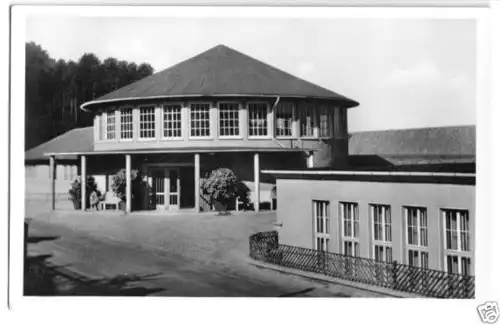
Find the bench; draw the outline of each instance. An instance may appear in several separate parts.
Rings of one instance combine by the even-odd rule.
[[[107,207],[111,205],[111,206],[115,206],[115,210],[119,210],[119,204],[121,200],[118,198],[114,192],[106,192],[103,198],[99,203],[99,209],[102,210],[107,210]]]

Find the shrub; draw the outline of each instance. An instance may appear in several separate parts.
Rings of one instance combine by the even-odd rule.
[[[222,204],[227,212],[227,207],[229,203],[235,196],[238,189],[238,181],[233,171],[227,168],[220,168],[212,171],[206,178],[201,180],[200,188],[203,194],[208,196],[211,204],[218,202]]]
[[[68,192],[70,196],[70,200],[74,202],[75,208],[81,207],[81,178],[79,177],[73,181],[70,188]],[[95,178],[88,175],[86,185],[86,204],[88,208],[90,205],[90,194],[94,191],[96,191],[99,198],[101,194],[97,187],[97,183],[95,182]]]
[[[126,169],[120,169],[114,177],[112,183],[111,188],[118,198],[125,202],[128,198],[126,196]],[[133,201],[135,197],[140,197],[140,192],[142,188],[146,183],[138,170],[131,170],[131,174],[132,200]]]

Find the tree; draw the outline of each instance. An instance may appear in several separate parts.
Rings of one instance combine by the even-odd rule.
[[[85,53],[76,61],[55,60],[39,45],[29,41],[26,45],[25,116],[25,148],[29,149],[35,146],[76,127],[90,126],[93,122],[93,115],[79,110],[82,104],[152,74],[154,69],[147,63],[142,63],[138,66],[134,62],[120,61],[115,58],[107,58],[102,61],[93,53]]]
[[[200,186],[203,194],[208,196],[212,205],[218,202],[224,206],[225,213],[227,213],[227,207],[229,203],[235,196],[238,189],[238,181],[233,171],[227,168],[220,168],[212,171],[206,178],[202,179]]]

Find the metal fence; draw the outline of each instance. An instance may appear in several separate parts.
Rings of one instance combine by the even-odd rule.
[[[249,238],[250,257],[257,260],[282,266],[318,273],[351,281],[358,282],[430,297],[441,298],[474,298],[475,286],[475,276],[468,276],[406,265],[395,262],[390,263],[376,261],[371,259],[356,257],[287,245],[279,244],[278,235],[276,231],[256,233]]]

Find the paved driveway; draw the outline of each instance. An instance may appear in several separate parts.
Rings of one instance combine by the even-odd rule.
[[[122,215],[118,213],[59,211],[39,214],[30,219],[30,237],[43,239],[28,245],[30,255],[50,254],[49,261],[57,265],[62,265],[89,278],[111,278],[122,275],[134,276],[147,274],[155,276],[138,281],[134,285],[149,289],[150,294],[168,296],[263,296],[271,297],[282,296],[374,296],[355,289],[339,285],[323,284],[306,280],[300,277],[257,268],[248,264],[248,235],[260,231],[272,230],[272,223],[275,219],[274,212],[253,213],[247,212],[226,216],[218,216],[213,213],[191,214],[140,214]]]

